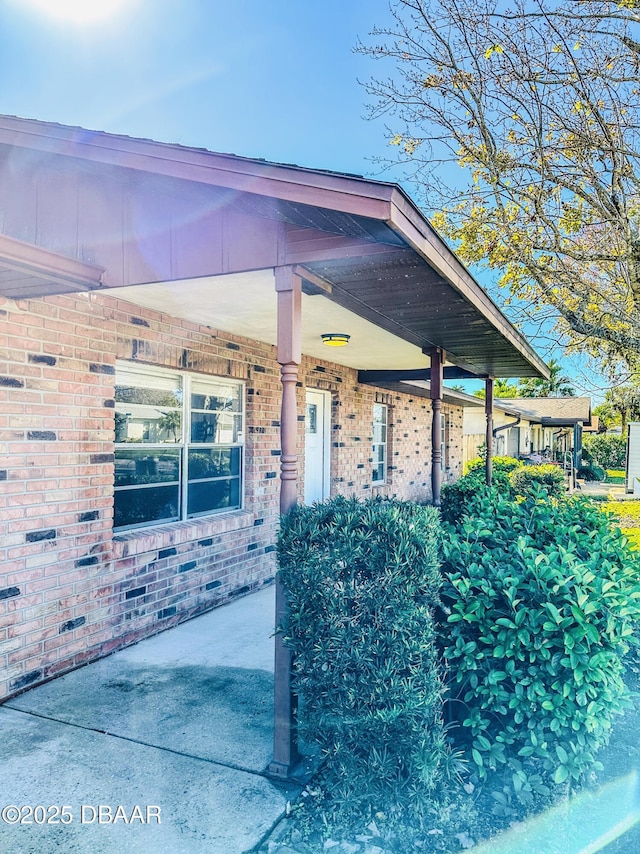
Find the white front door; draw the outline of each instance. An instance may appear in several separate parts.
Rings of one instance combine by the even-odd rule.
[[[329,392],[306,389],[305,443],[305,472],[304,495],[306,504],[324,500],[329,497],[330,472],[329,464],[330,450],[329,440],[331,396]]]

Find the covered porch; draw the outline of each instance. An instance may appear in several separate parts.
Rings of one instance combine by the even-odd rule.
[[[280,511],[284,513],[301,498],[298,421],[304,418],[296,394],[302,355],[331,361],[358,371],[359,383],[406,392],[405,379],[421,380],[410,393],[427,398],[431,408],[431,500],[438,505],[442,472],[441,407],[446,394],[443,380],[476,377],[486,380],[486,436],[492,435],[493,378],[503,376],[547,376],[546,366],[449,249],[400,187],[357,177],[247,159],[7,117],[0,119],[0,174],[4,189],[0,243],[0,293],[16,302],[69,293],[104,293],[120,300],[274,346],[281,373],[280,452]],[[297,758],[289,656],[276,637],[275,694],[275,742],[270,771],[275,777],[288,778]],[[348,334],[348,346],[328,351],[321,340],[324,333]],[[276,625],[285,611],[285,597],[277,587]],[[491,478],[491,456],[487,456],[487,479]]]

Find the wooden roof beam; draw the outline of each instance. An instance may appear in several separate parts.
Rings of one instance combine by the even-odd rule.
[[[417,380],[430,381],[430,368],[417,368],[415,369],[393,370],[361,370],[358,374],[358,381],[364,384],[375,385],[381,383],[391,383]],[[443,366],[443,380],[471,379],[482,379],[486,377],[455,365]]]

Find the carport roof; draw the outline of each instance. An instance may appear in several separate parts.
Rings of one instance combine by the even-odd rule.
[[[269,162],[181,146],[6,116],[0,118],[0,166],[5,170],[17,151],[28,152],[34,181],[47,174],[54,187],[69,179],[60,196],[60,221],[86,217],[77,189],[82,180],[120,186],[122,205],[135,205],[137,196],[194,200],[202,207],[250,218],[265,236],[271,232],[257,223],[270,223],[279,229],[278,245],[270,255],[266,237],[246,243],[252,265],[198,270],[200,277],[289,264],[296,266],[308,287],[321,289],[323,295],[425,352],[438,348],[445,350],[448,362],[479,376],[549,376],[545,364],[445,243],[399,185],[343,174]],[[9,191],[0,203],[4,234],[0,235],[0,293],[15,298],[132,285],[183,278],[167,268],[166,274],[154,280],[136,272],[135,265],[124,263],[112,264],[110,255],[101,256],[101,241],[85,237],[100,224],[92,220],[91,229],[79,227],[77,240],[48,237],[47,229],[27,221],[25,217],[37,218],[40,213],[23,203],[18,217],[10,205],[19,204]],[[137,204],[135,227],[144,230],[143,216],[158,217],[163,211]],[[22,245],[25,257],[15,257]],[[78,204],[73,212],[64,207]]]

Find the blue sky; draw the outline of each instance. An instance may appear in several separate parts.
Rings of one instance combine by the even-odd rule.
[[[231,0],[4,0],[0,0],[0,112],[243,155],[400,181],[400,171],[381,172],[375,158],[393,157],[396,150],[387,144],[384,120],[365,120],[367,95],[359,81],[386,71],[378,63],[353,51],[358,39],[366,40],[374,26],[382,27],[391,22],[388,0]],[[583,360],[568,360],[541,338],[533,341],[543,356],[560,358],[582,387]],[[98,21],[81,23],[71,7],[97,8],[116,3],[120,7]],[[596,386],[604,384],[591,374]]]
[[[291,0],[128,0],[119,11],[93,25],[57,18],[42,11],[43,0],[0,0],[0,112],[144,137],[314,167],[370,174],[375,168],[368,158],[389,152],[382,123],[363,120],[365,93],[356,78],[367,78],[371,61],[352,52],[359,36],[364,38],[372,27],[390,20],[387,0],[324,0],[320,3]],[[52,6],[65,0],[49,0]],[[102,0],[84,0],[85,5]]]

